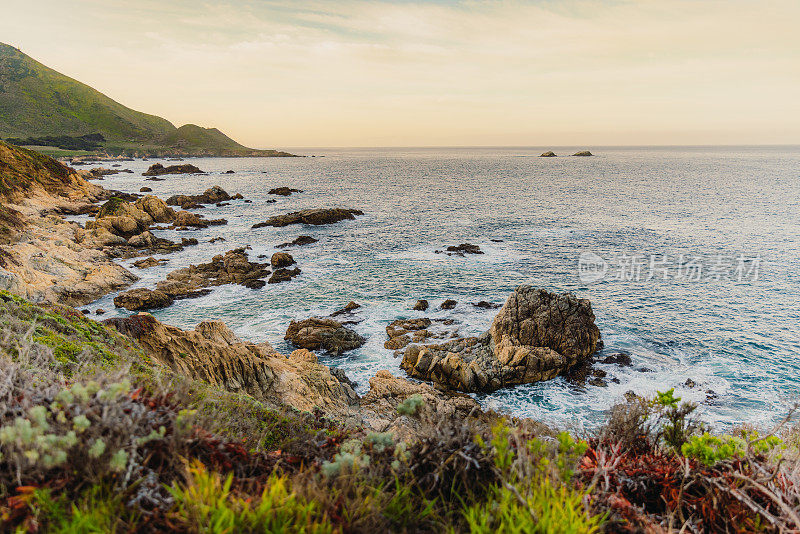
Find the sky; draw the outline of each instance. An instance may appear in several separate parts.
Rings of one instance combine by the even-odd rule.
[[[178,125],[190,123],[217,127],[238,141],[251,147],[376,146],[574,146],[676,144],[800,144],[800,0],[729,0],[423,1],[118,0],[1,0],[0,41],[11,44],[50,67],[90,85],[129,107],[162,116]]]

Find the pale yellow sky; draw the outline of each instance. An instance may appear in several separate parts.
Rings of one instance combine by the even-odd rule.
[[[351,0],[309,2],[157,0],[1,0],[0,41],[11,43],[45,64],[94,87],[131,108],[163,116],[178,125],[188,122],[217,127],[249,147],[481,145],[745,144],[800,143],[800,0],[751,1],[657,0],[628,1],[366,2]]]

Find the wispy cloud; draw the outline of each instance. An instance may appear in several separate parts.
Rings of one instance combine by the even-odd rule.
[[[165,116],[177,122],[194,121],[217,125],[252,145],[499,144],[800,142],[800,105],[795,92],[800,83],[800,45],[795,26],[800,17],[800,4],[793,0],[763,2],[683,0],[524,2],[368,2],[351,0],[305,2],[245,1],[203,2],[175,0],[169,2],[113,0],[30,1],[5,0],[13,6],[0,24],[0,34],[49,65],[95,86],[124,103]]]

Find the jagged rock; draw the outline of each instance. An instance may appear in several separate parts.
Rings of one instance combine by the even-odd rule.
[[[318,242],[318,240],[310,236],[305,235],[301,235],[291,242],[279,244],[276,248],[285,248],[293,246],[302,246]]]
[[[172,206],[179,206],[183,209],[197,208],[201,204],[214,204],[236,199],[244,198],[239,194],[232,197],[223,189],[219,185],[215,185],[199,195],[173,195],[167,199],[166,204]]]
[[[572,156],[580,156],[582,157],[593,156],[593,155],[590,151],[586,150],[588,151],[581,151],[577,152]]]
[[[381,432],[390,432],[394,434],[397,441],[412,441],[419,431],[423,421],[434,414],[465,421],[468,417],[483,417],[478,403],[468,395],[455,393],[446,393],[433,388],[429,384],[417,383],[394,376],[387,370],[380,370],[369,380],[370,390],[360,401],[361,411],[365,426]],[[419,395],[423,402],[420,406],[419,411],[414,417],[397,414],[398,405],[413,395]]]
[[[358,410],[358,397],[351,386],[333,376],[328,368],[320,364],[314,354],[306,350],[296,350],[287,357],[276,352],[268,343],[256,344],[241,341],[221,321],[206,321],[199,324],[194,331],[186,331],[161,323],[149,314],[140,313],[127,318],[115,318],[104,321],[124,334],[135,339],[148,356],[175,372],[231,391],[246,393],[273,406],[287,406],[302,411],[313,412],[317,407],[331,417],[350,419]]]
[[[447,252],[459,254],[484,254],[478,245],[467,243],[463,243],[456,246],[448,246],[446,249]]]
[[[143,176],[159,176],[169,174],[194,174],[204,172],[195,166],[190,164],[177,165],[173,165],[166,167],[159,163],[157,163],[150,166],[143,174]]]
[[[292,256],[290,254],[282,252],[277,252],[272,255],[270,263],[271,263],[272,267],[276,269],[280,268],[287,267],[296,263]]]
[[[323,225],[335,223],[344,220],[354,220],[356,215],[363,215],[362,211],[354,209],[327,208],[316,208],[314,209],[308,209],[283,215],[273,216],[264,222],[253,225],[253,229],[269,226],[278,227],[282,227],[293,224]]]
[[[184,298],[193,298],[205,295],[210,292],[210,287],[228,284],[238,284],[251,288],[256,289],[264,286],[263,278],[270,273],[265,264],[253,263],[249,262],[246,252],[242,249],[235,249],[214,257],[210,263],[194,265],[176,270],[168,274],[166,280],[161,281],[156,284],[156,291],[167,296],[172,300]],[[150,309],[150,302],[159,302],[154,296],[149,300],[143,298],[143,304],[137,304],[143,293],[136,293],[131,296],[127,294],[139,289],[121,293],[115,300],[115,305],[132,310]]]
[[[423,299],[419,299],[415,304],[412,309],[416,311],[424,311],[428,309],[429,305],[428,301]]]
[[[632,360],[630,355],[624,352],[618,352],[605,357],[598,363],[609,364],[616,364],[622,366],[632,366]]]
[[[280,187],[269,190],[269,194],[284,196],[289,196],[293,193],[299,193],[303,192],[302,190],[290,188],[291,187]]]
[[[95,221],[87,221],[86,225],[86,229],[104,228],[114,234],[120,236],[127,238],[131,236],[147,230],[154,221],[152,216],[135,205],[117,197],[113,197],[101,206],[95,217]]]
[[[447,299],[440,304],[440,309],[447,310],[454,309],[458,302],[452,299]]]
[[[285,339],[298,347],[313,350],[323,349],[335,355],[339,355],[343,352],[357,348],[364,344],[365,339],[352,330],[344,326],[334,319],[313,317],[298,322],[292,321],[286,331]]]
[[[329,316],[334,317],[344,315],[351,315],[356,310],[361,308],[362,306],[353,301],[349,301],[343,308],[338,310],[334,312]]]
[[[477,303],[472,303],[473,306],[478,308],[485,309],[496,309],[501,307],[501,305],[492,303],[485,301],[480,301]]]
[[[154,222],[161,223],[170,223],[174,221],[176,217],[176,214],[174,210],[166,205],[162,200],[152,195],[146,195],[135,202],[135,206],[150,216]]]
[[[410,342],[419,343],[430,337],[427,329],[432,325],[432,321],[427,318],[419,318],[417,319],[398,319],[387,325],[386,332],[389,339],[384,344],[385,348],[391,350],[397,350],[407,346]]]
[[[97,308],[95,312],[98,316],[106,313],[106,310],[101,308]]]
[[[514,385],[551,379],[590,357],[597,349],[600,336],[589,301],[569,294],[558,295],[528,286],[520,286],[509,298],[496,317],[489,332],[478,337],[460,338],[438,345],[411,345],[406,348],[401,366],[412,377],[434,381],[440,385],[468,392],[489,391]]]
[[[556,157],[556,154],[552,151],[547,151],[543,153],[538,157]]]
[[[114,303],[116,307],[124,308],[133,311],[151,309],[163,308],[171,305],[174,301],[173,297],[159,290],[152,290],[144,288],[137,288],[122,293],[114,298]]]
[[[175,219],[173,223],[173,227],[178,228],[192,227],[201,228],[206,228],[209,226],[223,225],[227,224],[227,220],[223,219],[205,219],[201,216],[187,211],[178,211],[175,215]]]
[[[283,268],[279,268],[273,272],[272,276],[269,278],[268,283],[271,284],[289,281],[294,277],[300,274],[301,272],[300,268],[289,269]]]
[[[142,269],[149,268],[161,265],[169,261],[165,259],[157,259],[151,256],[137,261],[132,264],[136,267]]]

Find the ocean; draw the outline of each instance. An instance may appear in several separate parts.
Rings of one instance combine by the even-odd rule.
[[[160,160],[120,162],[136,173],[107,176],[101,186],[135,193],[146,184],[162,199],[174,194],[196,194],[215,184],[253,201],[197,210],[208,218],[226,218],[229,224],[196,231],[157,231],[166,238],[196,237],[201,244],[167,256],[168,264],[140,271],[128,259],[120,262],[142,278],[134,287],[152,287],[171,270],[205,261],[232,248],[248,246],[251,261],[276,251],[275,246],[305,233],[319,242],[290,249],[303,273],[292,281],[255,290],[224,285],[203,298],[182,301],[152,314],[167,323],[189,329],[204,319],[222,319],[243,339],[269,342],[284,353],[293,350],[282,338],[290,320],[331,313],[352,300],[362,305],[354,329],[369,340],[363,347],[337,357],[319,355],[323,363],[343,369],[366,393],[369,378],[382,368],[405,377],[392,351],[383,348],[386,324],[397,318],[424,316],[454,320],[461,336],[486,331],[498,310],[474,307],[479,300],[501,304],[518,285],[529,284],[590,299],[605,344],[599,358],[621,352],[629,354],[634,365],[599,364],[608,386],[574,384],[562,378],[475,396],[484,406],[574,429],[595,427],[604,420],[606,410],[630,391],[645,395],[674,388],[678,396],[698,403],[701,418],[718,428],[746,422],[764,426],[783,417],[798,398],[800,355],[800,147],[590,147],[595,157],[536,157],[547,149],[565,156],[585,147],[472,148],[293,149],[307,158],[195,158],[188,161],[209,174],[166,176],[164,181],[146,181],[141,172]],[[250,229],[252,225],[274,215],[314,207],[339,207],[363,209],[365,216],[328,226]],[[435,252],[460,243],[478,244],[485,254],[460,257]],[[106,317],[129,313],[113,307],[113,293],[86,307],[107,309]],[[285,185],[305,191],[286,198],[266,194],[268,189]],[[410,310],[420,297],[432,302],[428,313]],[[459,302],[454,310],[437,309],[448,297]],[[207,242],[221,235],[225,242]]]

